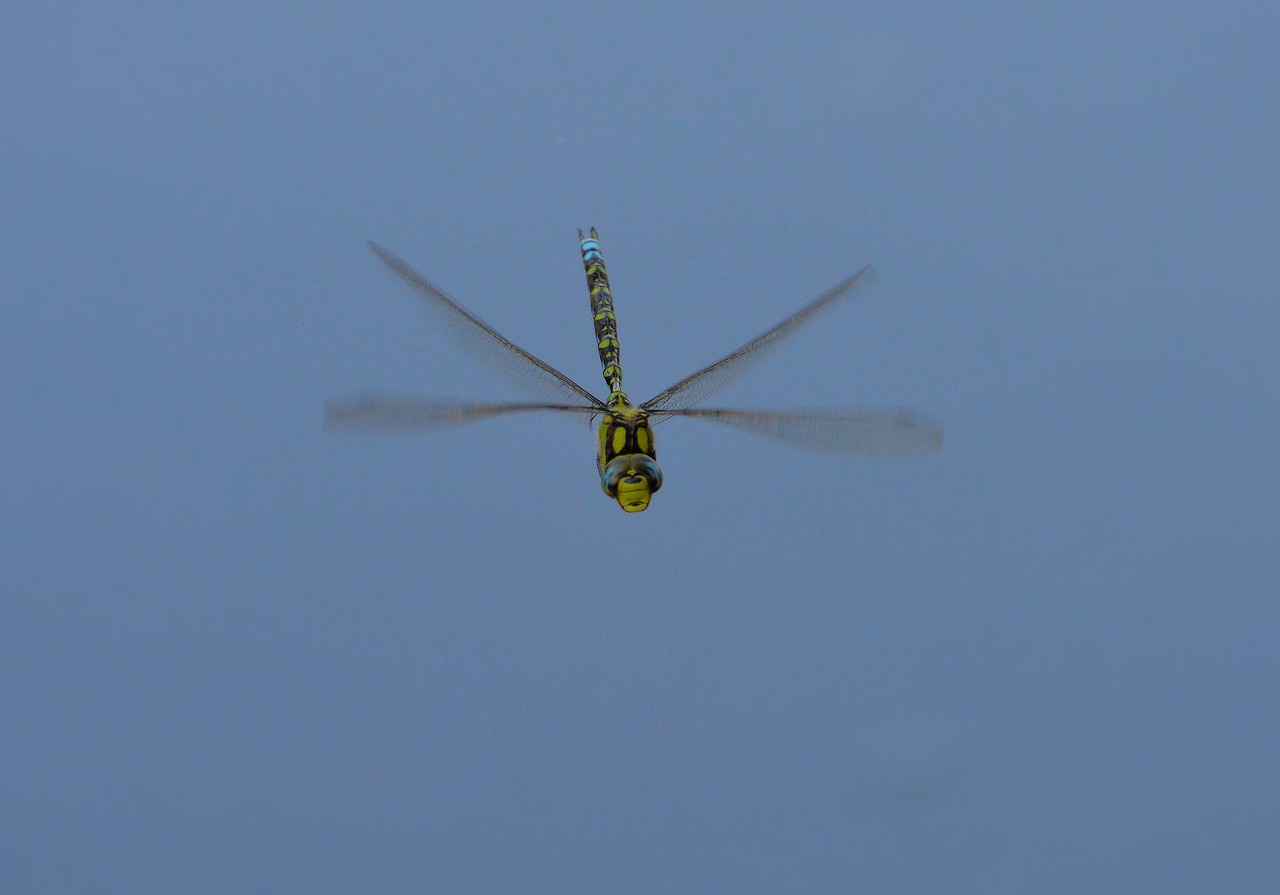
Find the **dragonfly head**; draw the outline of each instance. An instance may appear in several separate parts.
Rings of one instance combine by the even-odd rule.
[[[602,470],[602,487],[606,494],[615,499],[625,512],[641,512],[647,508],[653,493],[660,489],[663,481],[661,469],[651,456],[636,453],[616,456]]]

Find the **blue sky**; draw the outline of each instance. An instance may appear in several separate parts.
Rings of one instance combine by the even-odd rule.
[[[0,444],[0,880],[5,891],[847,892],[1275,891],[1278,634],[1275,354],[1280,134],[1275,6],[1261,3],[899,4],[513,4],[233,4],[198,13],[161,4],[66,4],[11,13],[0,38],[2,367],[9,421]],[[596,225],[613,282],[628,390],[642,400],[749,338],[866,262],[877,281],[723,395],[723,404],[766,407],[908,404],[943,420],[945,450],[925,460],[849,461],[677,419],[656,430],[667,484],[644,515],[625,516],[599,492],[590,429],[560,418],[508,418],[420,438],[339,437],[319,425],[325,399],[370,388],[474,399],[520,398],[442,333],[364,247],[370,237],[390,247],[512,338],[591,388],[600,384],[575,230]]]

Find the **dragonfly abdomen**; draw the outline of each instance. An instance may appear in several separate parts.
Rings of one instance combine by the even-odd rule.
[[[593,227],[587,237],[579,230],[583,262],[590,294],[590,301],[603,377],[610,390],[609,404],[614,405],[628,400],[622,389],[622,370],[620,364],[620,348],[612,297],[606,268],[599,248],[597,231]]]

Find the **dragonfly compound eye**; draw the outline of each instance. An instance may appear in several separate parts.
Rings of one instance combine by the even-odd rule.
[[[647,481],[650,491],[655,492],[661,488],[663,481],[661,469],[652,457],[642,454],[631,455],[633,471],[643,477]]]
[[[656,462],[651,457],[641,454],[629,454],[616,457],[608,463],[602,473],[602,488],[611,497],[615,498],[626,512],[638,512],[647,508],[650,498],[662,485],[662,473]]]

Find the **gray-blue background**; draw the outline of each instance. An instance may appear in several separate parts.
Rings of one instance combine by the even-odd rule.
[[[1272,892],[1280,890],[1277,484],[1278,76],[1275,3],[992,3],[378,4],[52,4],[7,12],[0,37],[0,470],[0,887],[6,892]],[[599,493],[589,429],[569,419],[518,417],[416,439],[337,437],[319,426],[323,400],[369,387],[469,398],[519,397],[460,353],[363,246],[381,240],[512,337],[592,388],[600,386],[575,228],[597,225],[615,289],[628,388],[640,400],[741,342],[866,262],[878,282],[723,396],[725,405],[912,404],[945,421],[945,451],[924,461],[846,461],[679,420],[657,430],[667,485],[646,514],[627,517]]]

